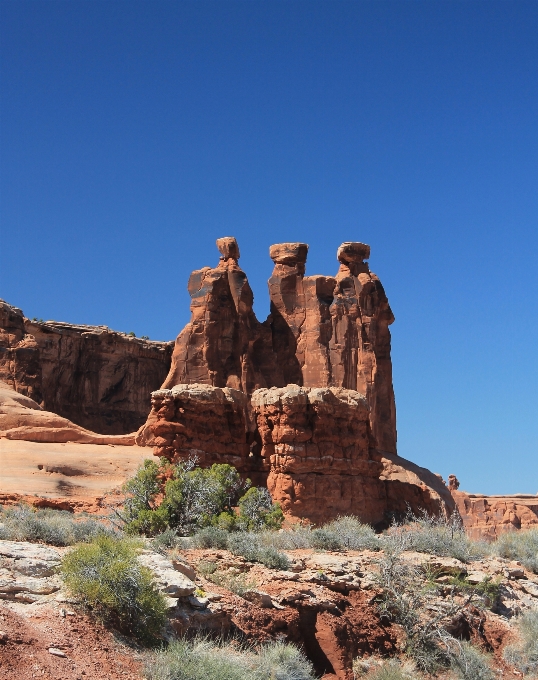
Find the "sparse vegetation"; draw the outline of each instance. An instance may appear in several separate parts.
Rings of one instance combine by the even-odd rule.
[[[378,664],[373,664],[367,661],[359,659],[355,659],[353,665],[353,670],[354,676],[357,680],[361,678],[365,680],[418,680],[418,676],[414,667],[411,663],[407,662],[401,663],[396,659],[385,660]]]
[[[137,544],[133,539],[99,535],[89,543],[78,545],[62,559],[61,574],[69,591],[103,618],[109,621],[123,631],[148,642],[154,641],[164,627],[166,608],[165,598],[153,582],[153,573],[147,568],[142,566],[137,559]]]
[[[538,676],[538,610],[530,610],[522,615],[517,622],[517,628],[520,639],[519,644],[513,645],[506,649],[504,655],[507,662],[514,666],[522,673],[526,675]]]
[[[454,513],[449,517],[442,516],[436,517],[424,513],[418,517],[409,513],[404,523],[393,525],[389,531],[383,536],[382,545],[390,550],[394,544],[405,550],[413,550],[433,555],[453,557],[463,562],[468,562],[483,556],[490,550],[484,545],[468,538],[458,515]]]
[[[66,546],[88,541],[99,535],[111,535],[115,532],[101,521],[89,518],[79,519],[69,512],[50,509],[36,509],[30,506],[22,504],[17,506],[0,510],[0,540],[25,541],[43,543],[56,546]]]
[[[461,642],[453,640],[448,647],[450,658],[450,666],[460,680],[494,680],[495,676],[489,664],[487,656],[467,641]]]
[[[502,557],[519,561],[528,569],[538,574],[538,529],[532,529],[528,530],[508,532],[501,535],[494,546],[497,553]]]
[[[150,680],[243,680],[248,677],[254,680],[314,680],[315,676],[311,664],[295,646],[278,642],[266,645],[255,651],[233,640],[220,642],[199,637],[192,640],[184,639],[172,642],[168,647],[152,657],[146,666],[146,677]]]

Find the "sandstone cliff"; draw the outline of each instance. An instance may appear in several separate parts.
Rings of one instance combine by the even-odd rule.
[[[104,326],[80,326],[52,321],[38,322],[25,318],[22,311],[0,300],[0,379],[20,393],[32,398],[45,409],[64,417],[85,428],[104,434],[125,434],[137,430],[147,417],[150,407],[150,393],[161,385],[169,369],[173,343],[148,341],[110,330]]]

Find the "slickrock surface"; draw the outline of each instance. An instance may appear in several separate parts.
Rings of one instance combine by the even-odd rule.
[[[37,403],[30,398],[20,394],[0,380],[0,439],[5,438],[13,440],[20,440],[55,443],[70,442],[102,444],[134,445],[134,434],[128,435],[100,435],[85,429],[66,419],[51,412],[43,410]]]
[[[489,496],[477,494],[472,494],[454,489],[451,492],[463,521],[464,525],[469,536],[475,539],[493,540],[504,532],[522,529],[538,528],[538,496],[527,495],[523,494],[507,496]]]
[[[127,478],[131,477],[150,453],[149,449],[136,446],[124,446],[69,443],[45,443],[0,439],[0,504],[11,504],[24,500],[36,506],[78,510],[99,511],[101,499],[106,492],[121,485]]]
[[[52,321],[35,322],[25,318],[21,310],[0,300],[0,379],[20,393],[30,397],[44,408],[68,419],[87,429],[104,434],[124,434],[135,431],[144,423],[150,408],[150,393],[161,385],[170,367],[172,343],[148,341],[110,330],[105,326],[83,326]]]
[[[175,462],[196,456],[199,465],[205,467],[215,463],[227,463],[234,466],[241,471],[249,471],[249,447],[248,443],[250,431],[254,429],[249,414],[248,398],[243,392],[229,388],[222,388],[199,384],[176,385],[170,390],[162,389],[152,393],[152,409],[147,422],[138,433],[136,440],[140,446],[153,446],[155,455],[165,457]]]

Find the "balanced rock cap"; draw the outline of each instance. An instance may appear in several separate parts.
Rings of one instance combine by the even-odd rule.
[[[337,258],[342,264],[356,263],[360,263],[369,258],[370,256],[370,246],[366,244],[358,242],[344,242],[339,246],[337,253]]]
[[[224,260],[227,260],[231,258],[237,260],[240,258],[240,254],[239,247],[237,241],[235,237],[221,237],[216,240],[216,245]]]
[[[282,243],[278,244],[270,245],[269,254],[275,264],[284,264],[291,265],[300,263],[304,264],[306,262],[308,251],[308,245],[304,243]]]

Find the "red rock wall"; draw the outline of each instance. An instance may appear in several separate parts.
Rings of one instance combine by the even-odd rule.
[[[173,343],[147,341],[110,330],[106,327],[83,326],[54,322],[34,322],[26,319],[21,311],[1,301],[0,306],[0,379],[19,392],[35,400],[46,410],[58,414],[87,429],[103,434],[124,434],[135,431],[144,423],[150,408],[150,396],[152,391],[160,387],[169,369]]]
[[[538,496],[527,495],[497,496],[488,496],[477,494],[471,494],[453,489],[452,494],[466,530],[469,536],[474,539],[493,540],[505,532],[523,529],[538,528]]]
[[[153,392],[151,412],[146,423],[137,434],[136,443],[141,446],[154,446],[154,455],[166,457],[173,463],[195,457],[201,467],[208,467],[214,463],[225,463],[235,466],[240,472],[248,472],[254,467],[249,458],[250,451],[249,442],[254,425],[249,415],[248,399],[243,392],[228,388],[220,388],[199,384],[177,385],[170,390],[164,389]]]

